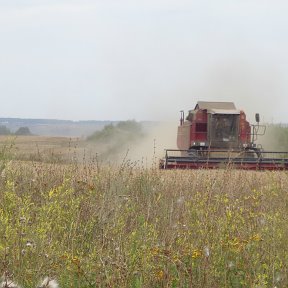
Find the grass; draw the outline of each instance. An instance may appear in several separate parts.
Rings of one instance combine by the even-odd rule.
[[[13,275],[13,279],[23,287],[35,287],[41,278],[48,276],[58,279],[60,287],[287,287],[288,238],[288,197],[287,193],[288,177],[287,172],[255,172],[228,170],[202,171],[161,171],[155,166],[145,168],[126,159],[121,165],[107,166],[94,160],[62,162],[56,161],[20,161],[10,155],[7,151],[1,154],[0,201],[0,273],[8,272]]]

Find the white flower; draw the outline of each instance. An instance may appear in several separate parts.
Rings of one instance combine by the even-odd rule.
[[[1,173],[1,177],[4,178],[6,177],[6,173],[4,168],[3,171]]]
[[[236,265],[231,261],[229,261],[228,264],[228,268],[230,268],[230,269],[234,267]]]
[[[184,196],[180,196],[177,200],[177,202],[176,200],[177,204],[181,204],[184,203],[185,199],[185,197]]]
[[[20,286],[9,279],[6,278],[6,279],[1,282],[0,285],[1,288],[21,288]]]
[[[35,245],[33,241],[27,240],[26,243],[26,247],[34,247]]]
[[[280,273],[276,273],[275,277],[275,281],[278,282],[280,282],[282,279],[282,277]]]
[[[259,222],[261,225],[265,225],[266,223],[266,222],[265,218],[261,218],[260,217]]]
[[[42,283],[36,288],[58,288],[59,286],[56,280],[49,277],[45,277]]]
[[[208,247],[206,245],[203,250],[205,256],[208,257],[210,256],[210,251]]]

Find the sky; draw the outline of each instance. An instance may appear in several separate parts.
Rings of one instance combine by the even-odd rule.
[[[194,108],[197,101],[232,101],[240,109],[245,110],[250,121],[254,122],[254,113],[259,112],[263,122],[288,123],[288,1],[275,0],[130,0],[0,0],[0,100],[0,117],[39,118],[81,120],[134,120],[178,121],[180,109],[186,111]]]

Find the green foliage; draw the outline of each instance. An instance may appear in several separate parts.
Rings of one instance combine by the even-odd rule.
[[[115,125],[111,124],[105,126],[101,131],[97,131],[93,134],[91,136],[87,137],[87,140],[92,141],[104,143],[113,141],[117,141],[120,145],[126,142],[136,140],[143,134],[142,128],[141,124],[133,120],[130,120],[126,121],[122,121]]]
[[[31,133],[29,128],[27,127],[21,127],[14,133],[13,133],[4,125],[0,125],[0,135],[14,135],[12,134],[17,135],[32,135],[32,133]]]
[[[124,150],[129,148],[130,145],[136,144],[142,140],[144,136],[143,128],[141,124],[133,120],[126,121],[122,121],[115,125],[111,124],[105,126],[101,131],[97,131],[87,138],[88,141],[92,142],[98,146],[100,150],[104,155],[104,156],[109,155],[113,155],[118,153]]]
[[[11,133],[11,131],[4,125],[0,125],[0,135],[10,135]]]
[[[32,134],[29,128],[27,127],[20,127],[15,133],[15,135],[24,135],[24,136],[28,135],[32,135]]]

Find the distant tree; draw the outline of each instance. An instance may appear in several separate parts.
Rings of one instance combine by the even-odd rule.
[[[141,132],[142,132],[142,125],[134,120],[129,120],[125,121],[122,121],[118,123],[116,127],[117,127],[122,130],[136,133],[137,134]]]
[[[104,149],[107,154],[112,154],[117,153],[126,149],[131,145],[134,144],[134,145],[143,139],[144,135],[143,129],[141,124],[133,120],[129,120],[127,121],[122,121],[115,125],[111,124],[107,125],[100,131],[95,132],[87,138],[87,140],[93,142],[98,145],[105,148]]]
[[[11,133],[11,132],[6,126],[2,125],[0,125],[0,135],[10,135]]]
[[[142,137],[143,136],[143,132],[142,125],[134,120],[128,120],[126,121],[122,121],[118,123],[118,124],[114,126],[113,124],[106,125],[101,131],[97,131],[95,132],[91,135],[87,137],[88,142],[89,141],[93,141],[100,142],[113,141],[113,140],[117,141],[118,145],[127,142],[131,140],[136,140]]]
[[[32,134],[29,128],[27,127],[20,127],[15,133],[15,135],[32,135]]]

